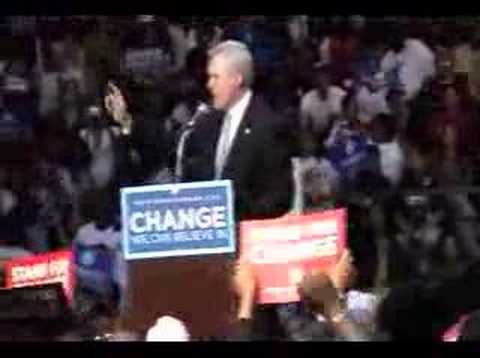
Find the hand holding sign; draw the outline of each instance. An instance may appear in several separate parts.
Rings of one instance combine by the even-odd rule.
[[[248,259],[254,269],[258,284],[258,302],[263,304],[270,303],[282,303],[298,301],[300,299],[297,289],[299,282],[308,274],[316,270],[327,272],[339,261],[339,255],[345,247],[346,235],[346,212],[343,208],[309,215],[291,215],[279,219],[248,222],[241,223],[241,236],[242,258]],[[351,256],[347,253],[341,256],[341,264],[332,271],[332,280],[341,284],[344,276],[351,276],[348,264],[351,260]]]
[[[254,304],[256,285],[255,275],[251,265],[246,259],[240,259],[235,266],[233,280],[233,287],[236,294],[239,298],[239,307],[237,317],[239,319],[247,319],[251,318]]]
[[[349,249],[345,249],[342,253],[338,262],[336,265],[334,265],[330,271],[330,277],[334,285],[338,290],[343,291],[349,286],[351,281],[354,277],[355,271],[353,264],[353,258]]]

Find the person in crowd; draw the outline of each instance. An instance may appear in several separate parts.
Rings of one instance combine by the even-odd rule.
[[[206,101],[209,99],[209,95],[206,84],[207,84],[207,74],[208,54],[207,49],[197,46],[189,51],[187,55],[186,62],[186,71],[189,77],[193,80],[194,90],[194,100]]]
[[[434,55],[432,51],[422,40],[415,38],[411,38],[402,33],[402,29],[392,29],[392,33],[387,41],[389,50],[382,59],[381,66],[383,71],[391,76],[396,77],[403,88],[404,97],[407,102],[414,99],[428,80],[435,76],[436,72]]]
[[[287,25],[288,33],[290,37],[290,40],[293,46],[297,46],[301,45],[305,41],[306,41],[309,36],[308,15],[297,15],[295,16],[290,16],[287,21]]]
[[[113,179],[115,167],[115,154],[114,137],[112,132],[108,126],[105,126],[101,119],[101,109],[93,106],[87,109],[86,119],[82,126],[78,130],[78,135],[88,148],[91,159],[88,172],[89,188],[96,189],[101,189],[106,187]]]
[[[454,57],[452,40],[448,36],[444,35],[438,35],[433,48],[435,54],[437,73],[436,77],[436,81],[442,84],[452,83],[454,79]]]
[[[177,319],[173,317],[169,316],[164,316],[159,318],[156,322],[148,331],[146,337],[146,342],[185,342],[190,341],[190,335],[184,323]]]
[[[465,25],[459,25],[456,30],[456,37],[457,41],[453,49],[454,60],[453,65],[453,70],[456,76],[462,77],[468,80],[470,76],[472,69],[472,46],[471,42],[472,36],[472,29]]]
[[[392,187],[397,187],[401,182],[405,165],[405,156],[402,148],[396,135],[395,127],[396,125],[395,118],[387,114],[384,113],[377,115],[373,121],[372,130],[372,138],[378,148],[379,154],[381,174],[387,179]]]
[[[388,102],[388,88],[385,84],[383,77],[383,73],[380,72],[367,79],[360,86],[356,92],[355,99],[356,118],[362,128],[367,128],[377,115],[383,113],[387,114],[391,112]]]
[[[319,62],[314,50],[314,45],[307,41],[294,47],[290,47],[289,51],[286,54],[287,73],[283,75],[291,85],[297,96],[301,96],[312,88],[313,84],[311,79],[312,69],[317,62]]]
[[[323,143],[325,149],[323,154],[331,163],[340,176],[342,188],[342,192],[346,194],[360,186],[367,181],[371,181],[380,175],[380,164],[378,150],[369,140],[365,134],[354,128],[351,122],[345,120],[341,121],[337,121],[332,128],[327,138]]]
[[[342,254],[337,264],[332,269],[329,275],[334,286],[338,291],[341,298],[344,299],[346,306],[355,322],[369,327],[373,333],[374,320],[376,316],[376,310],[379,302],[379,298],[375,294],[358,290],[354,288],[359,274],[359,269],[354,257],[350,249],[346,249]]]
[[[171,41],[172,50],[173,56],[173,64],[171,70],[173,72],[181,71],[184,67],[186,63],[186,58],[189,52],[195,45],[191,39],[183,24],[179,18],[169,17],[168,20],[168,31]]]
[[[286,332],[286,339],[295,341],[364,340],[374,332],[375,314],[379,299],[372,294],[349,289],[351,288],[356,276],[356,271],[351,254],[347,249],[342,254],[337,264],[327,273],[315,272],[305,277],[299,287],[301,302],[297,304],[288,304],[279,306],[279,320],[271,324],[281,325]],[[236,264],[233,279],[233,288],[238,299],[237,310],[237,322],[231,339],[238,340],[250,340],[263,339],[262,330],[266,326],[255,326],[258,320],[258,309],[255,305],[256,285],[255,273],[250,263],[242,258]]]
[[[311,158],[302,159],[300,165],[301,191],[304,199],[303,202],[303,211],[306,212],[322,210],[335,208],[337,203],[337,194],[341,188],[339,174],[328,160],[324,158],[319,158],[309,157]]]
[[[329,67],[322,65],[318,65],[314,69],[315,87],[304,95],[301,101],[300,108],[301,128],[304,132],[311,133],[319,142],[324,137],[327,131],[337,117],[341,117],[343,106],[343,101],[346,95],[344,90],[331,84],[331,80],[330,76]]]
[[[83,96],[80,91],[79,87],[79,83],[74,79],[69,79],[65,80],[61,79],[60,78],[58,86],[59,117],[63,118],[63,125],[70,130],[78,126],[82,115],[82,111],[84,107],[83,100]]]
[[[440,93],[440,100],[441,106],[434,111],[420,135],[416,135],[417,141],[423,140],[431,153],[429,169],[430,175],[438,185],[446,186],[468,184],[472,182],[472,178],[466,169],[471,167],[478,148],[478,135],[477,112],[466,87],[462,82],[457,82],[442,87]],[[477,212],[469,196],[464,193],[445,192],[446,204],[453,215],[449,215],[453,221],[451,224],[454,229],[457,245],[463,248],[462,252],[471,258],[476,258],[479,254],[477,241],[474,226]]]
[[[6,66],[4,75],[1,83],[2,89],[2,104],[3,112],[2,116],[4,120],[9,120],[18,124],[26,128],[33,128],[38,125],[39,119],[34,84],[32,77],[32,71],[24,61],[13,61]]]
[[[242,257],[236,263],[234,268],[232,280],[232,289],[237,298],[237,302],[236,319],[228,336],[228,340],[239,341],[248,341],[281,340],[285,339],[285,334],[275,310],[275,306],[269,305],[264,306],[256,305],[256,295],[257,285],[254,270],[251,264]]]
[[[440,341],[446,330],[459,320],[463,316],[478,310],[478,294],[473,290],[479,279],[479,262],[474,262],[458,274],[445,278],[429,279],[421,281],[417,280],[397,286],[391,289],[378,308],[377,324],[380,331],[385,332],[394,341]]]
[[[319,273],[311,276],[307,276],[302,283],[300,290],[302,296],[308,307],[316,316],[317,321],[325,321],[332,340],[349,341],[364,341],[368,340],[368,335],[354,320],[349,314],[345,303],[340,295],[338,290],[328,275]]]
[[[294,167],[295,189],[295,203],[294,208],[295,212],[306,213],[335,208],[338,203],[337,199],[337,195],[341,189],[340,184],[341,184],[339,174],[328,160],[322,157],[315,157],[311,156],[304,158],[295,158]]]
[[[469,94],[468,89],[458,83],[445,86],[440,92],[441,107],[433,113],[431,118],[428,123],[427,135],[437,146],[439,163],[457,163],[474,155],[479,150],[479,144],[478,140],[479,136],[478,116],[477,111]]]
[[[255,96],[251,88],[254,80],[252,55],[244,44],[233,41],[227,41],[212,49],[209,54],[208,87],[213,99],[213,105],[215,109],[208,119],[199,122],[189,141],[186,149],[185,180],[192,181],[219,179],[233,179],[236,202],[235,210],[238,218],[247,219],[281,216],[289,210],[293,185],[291,175],[291,141],[288,123],[270,110],[260,97]]]
[[[323,40],[320,47],[320,53],[321,61],[330,65],[332,70],[332,82],[339,86],[343,84],[345,80],[352,79],[356,61],[357,61],[362,42],[363,32],[362,27],[357,27],[352,24],[342,20],[333,26]]]
[[[130,84],[126,81],[117,80],[107,83],[107,93],[104,99],[106,111],[117,128],[116,135],[118,145],[116,154],[118,155],[117,170],[117,180],[126,184],[131,180],[138,183],[145,182],[168,182],[172,180],[168,168],[168,154],[169,150],[165,136],[164,120],[167,114],[171,112],[173,106],[167,95],[162,92],[157,99],[159,108],[148,108],[147,103],[141,103],[139,98],[132,99],[135,95]]]
[[[26,249],[25,240],[25,236],[22,229],[23,224],[19,199],[15,192],[9,188],[7,181],[0,180],[0,279],[5,285],[4,278],[4,262],[14,258],[32,255],[32,252]],[[3,170],[0,168],[0,176],[3,176]],[[4,176],[7,176],[6,171]]]
[[[96,213],[92,214],[93,220],[82,225],[78,230],[72,244],[72,248],[74,255],[76,283],[76,300],[93,300],[93,302],[106,302],[121,309],[127,286],[127,267],[123,256],[119,218],[120,214],[118,194],[118,189],[112,186],[101,192],[103,197],[97,197]]]
[[[459,334],[458,341],[463,342],[467,342],[480,341],[479,326],[480,311],[476,309],[476,311],[466,317],[462,320]]]
[[[299,286],[301,300],[300,304],[290,304],[279,307],[280,321],[286,329],[288,339],[304,341],[329,340],[368,340],[375,331],[375,314],[378,303],[378,299],[372,294],[350,289],[354,283],[357,274],[350,251],[346,250],[342,254],[337,264],[328,272],[312,272],[304,277]]]
[[[26,244],[33,252],[42,252],[67,245],[80,221],[78,203],[79,196],[82,191],[82,173],[90,163],[88,153],[82,145],[83,143],[73,135],[64,129],[58,128],[51,128],[49,123],[45,126],[36,130],[36,140],[28,150],[32,156],[25,164],[23,188],[18,192],[22,210],[22,216],[25,220],[23,229],[27,238]]]
[[[95,17],[95,19],[90,20],[88,24],[91,30],[83,37],[82,46],[85,50],[86,82],[87,87],[86,95],[90,98],[95,98],[103,95],[104,85],[108,78],[109,74],[118,72],[120,68],[121,54],[120,34],[115,29],[115,24],[104,17]]]
[[[189,51],[186,57],[186,67],[184,72],[177,82],[177,87],[174,94],[177,99],[175,107],[172,112],[171,117],[172,118],[171,131],[172,135],[176,136],[179,128],[189,122],[198,107],[199,103],[203,103],[208,101],[208,95],[206,92],[206,80],[207,54],[205,49],[199,47],[195,47]]]
[[[480,65],[480,34],[476,32],[473,36],[472,47],[472,63],[471,70],[469,78],[470,91],[474,100],[475,100],[477,107],[480,97],[480,69],[479,71]]]

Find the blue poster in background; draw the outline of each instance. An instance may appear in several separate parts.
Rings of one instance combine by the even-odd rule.
[[[219,181],[131,187],[121,189],[122,228],[123,232],[123,245],[124,255],[127,260],[135,259],[233,253],[235,252],[235,224],[233,204],[233,193],[231,181],[227,180]]]

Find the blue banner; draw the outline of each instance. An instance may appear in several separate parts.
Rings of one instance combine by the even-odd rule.
[[[229,180],[219,181],[158,185],[138,187],[122,188],[121,193],[123,241],[124,256],[128,260],[136,259],[231,253],[235,253],[235,223],[233,207],[233,194],[232,185]]]

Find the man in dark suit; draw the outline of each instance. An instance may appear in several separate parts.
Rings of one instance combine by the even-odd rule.
[[[236,213],[239,220],[269,218],[281,216],[290,209],[292,192],[291,157],[292,144],[291,133],[287,120],[276,115],[260,97],[254,95],[251,89],[254,80],[252,55],[244,44],[234,41],[225,41],[209,51],[208,78],[208,88],[212,97],[214,110],[198,121],[185,149],[184,172],[183,181],[197,181],[219,179],[229,179],[233,181],[236,201]]]
[[[211,95],[213,110],[196,117],[194,127],[185,146],[183,158],[182,181],[192,182],[219,179],[229,179],[233,181],[237,221],[278,217],[288,212],[292,202],[293,183],[291,166],[292,136],[287,120],[275,114],[260,97],[253,94],[252,89],[254,78],[252,55],[244,44],[236,41],[228,41],[218,45],[210,51],[207,73],[208,77],[208,89]],[[252,335],[261,339],[274,339],[283,336],[274,305],[256,308],[252,328]]]

